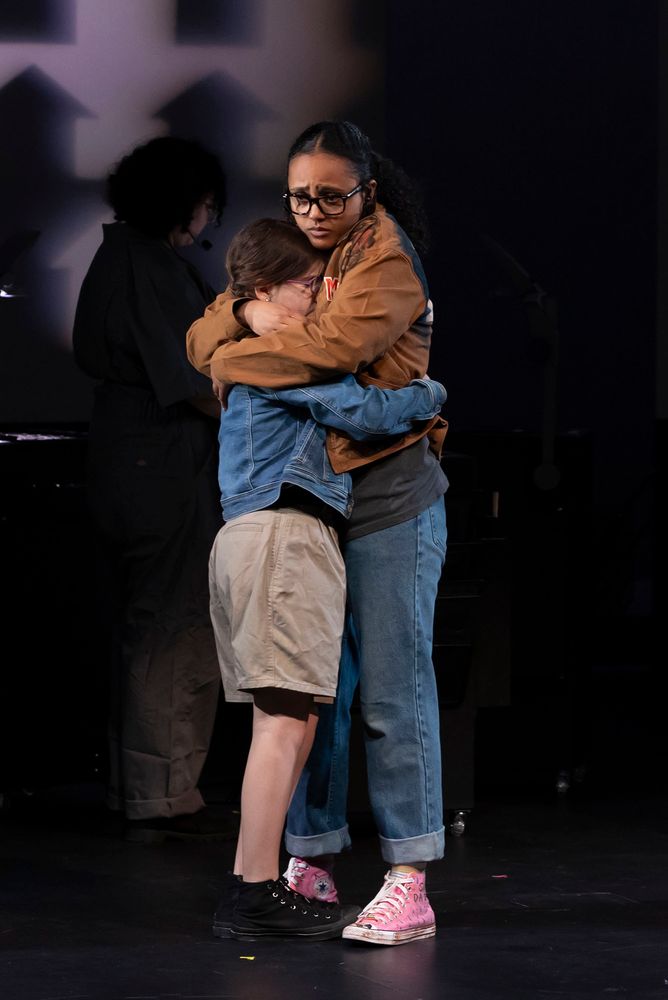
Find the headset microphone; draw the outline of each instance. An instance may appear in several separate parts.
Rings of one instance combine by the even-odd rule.
[[[213,245],[208,239],[204,239],[200,240],[189,230],[187,230],[193,241],[198,247],[206,251],[210,250]]]

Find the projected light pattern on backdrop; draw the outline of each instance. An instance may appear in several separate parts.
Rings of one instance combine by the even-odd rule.
[[[379,139],[380,3],[364,5],[364,12],[351,0],[248,0],[241,5],[199,0],[113,0],[45,0],[0,15],[0,127],[11,153],[0,163],[0,187],[5,205],[0,223],[0,249],[20,231],[40,230],[40,237],[19,258],[6,264],[4,279],[21,293],[2,302],[1,391],[0,421],[87,419],[90,388],[76,372],[70,358],[71,325],[80,282],[101,237],[101,223],[112,218],[103,201],[104,178],[112,165],[137,143],[168,132],[202,140],[221,157],[229,178],[228,206],[221,229],[207,234],[215,244],[208,256],[191,249],[212,285],[221,288],[224,251],[232,233],[257,214],[279,215],[284,158],[289,141],[305,124],[324,116],[354,116]]]

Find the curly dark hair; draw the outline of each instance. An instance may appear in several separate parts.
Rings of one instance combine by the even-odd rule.
[[[195,207],[205,198],[210,198],[215,206],[218,224],[225,204],[226,192],[226,180],[222,165],[216,156],[196,141],[170,136],[156,138],[136,147],[120,161],[107,178],[107,199],[113,210],[116,220],[126,222],[146,235],[157,238],[165,238],[178,225],[185,231],[190,225]]]
[[[231,240],[226,257],[226,268],[229,276],[231,290],[235,296],[254,296],[254,289],[259,286],[277,285],[287,280],[304,276],[316,263],[323,267],[327,256],[312,246],[305,235],[290,222],[272,218],[260,218],[241,229]]]
[[[299,154],[323,151],[347,160],[351,165],[359,183],[366,184],[373,179],[377,181],[376,198],[394,217],[410,238],[419,254],[424,255],[429,249],[428,225],[421,197],[415,184],[397,164],[373,150],[369,137],[352,122],[327,120],[313,124],[303,131],[292,144],[288,156],[288,163]],[[365,207],[362,214],[367,215],[375,211],[375,201],[371,200]]]

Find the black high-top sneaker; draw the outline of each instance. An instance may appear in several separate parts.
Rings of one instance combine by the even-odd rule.
[[[213,919],[213,936],[224,938],[230,936],[228,932],[232,922],[232,913],[237,902],[239,894],[239,887],[242,882],[242,876],[227,871],[224,878],[222,890]]]
[[[344,927],[355,920],[359,912],[359,907],[309,901],[299,894],[292,891],[282,879],[255,883],[240,882],[238,899],[233,909],[230,923],[225,926],[214,927],[215,936],[246,940],[261,937],[300,938],[314,940],[322,940],[341,936]]]

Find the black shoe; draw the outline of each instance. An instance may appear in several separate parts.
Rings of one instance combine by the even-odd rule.
[[[214,919],[213,932],[216,937],[250,940],[260,937],[305,938],[312,940],[322,940],[341,936],[344,927],[353,922],[359,914],[359,907],[310,901],[289,889],[282,879],[257,883],[240,883],[238,899],[233,908],[230,923]]]
[[[237,875],[229,871],[225,875],[225,880],[213,920],[212,930],[215,937],[228,938],[232,936],[230,932],[233,922],[233,912],[239,897],[239,888],[243,881],[242,875]],[[340,908],[346,917],[350,918],[349,922],[353,922],[359,914],[359,907],[348,905]],[[337,908],[337,904],[314,899],[310,901],[312,905],[331,912],[332,908]],[[287,880],[283,875],[277,880],[288,890],[292,891]]]
[[[213,918],[213,936],[224,938],[230,937],[229,930],[232,924],[232,915],[239,896],[239,887],[242,882],[242,876],[227,871],[220,898]]]
[[[195,813],[165,818],[127,821],[125,839],[129,841],[138,843],[157,844],[169,839],[204,841],[230,841],[237,838],[239,831],[239,815],[228,809],[222,810],[215,810],[209,805]]]

